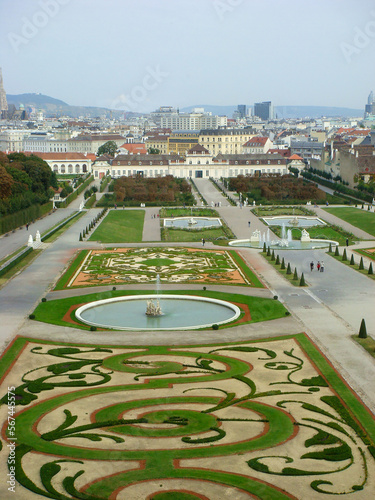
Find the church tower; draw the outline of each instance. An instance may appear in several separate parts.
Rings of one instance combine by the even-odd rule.
[[[3,84],[2,71],[0,67],[0,118],[2,119],[6,119],[7,117],[8,106],[6,97],[6,93]]]

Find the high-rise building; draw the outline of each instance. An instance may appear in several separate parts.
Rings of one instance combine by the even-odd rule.
[[[368,102],[365,106],[365,113],[364,118],[372,120],[375,119],[375,100],[373,91],[371,91],[368,97]]]
[[[274,113],[273,106],[271,101],[265,101],[267,102],[255,103],[254,106],[254,116],[257,116],[263,120],[270,120],[274,118]]]
[[[245,118],[247,115],[247,109],[246,105],[240,104],[237,107],[238,114],[240,118]]]
[[[1,119],[5,119],[7,118],[8,106],[6,97],[6,93],[3,84],[2,71],[0,67],[0,117]]]

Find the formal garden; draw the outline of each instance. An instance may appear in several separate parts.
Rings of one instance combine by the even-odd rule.
[[[144,247],[142,248],[121,248],[89,250],[84,250],[79,253],[55,286],[56,290],[69,288],[104,285],[127,285],[156,283],[156,277],[159,276],[160,283],[169,284],[195,283],[205,285],[233,285],[259,287],[263,287],[255,273],[251,271],[239,253],[234,250],[209,250],[197,248],[190,248]]]
[[[9,447],[10,452],[1,456],[1,467],[16,479],[16,500],[47,498],[59,500],[78,499],[127,499],[180,500],[232,498],[240,500],[250,498],[282,500],[338,497],[369,500],[375,488],[375,425],[373,417],[317,348],[304,333],[243,343],[158,346],[87,345],[16,338],[3,355],[1,365],[1,395],[2,447]],[[0,498],[11,498],[5,479],[0,485]],[[16,419],[9,425],[9,408]],[[5,463],[10,456],[12,465]]]
[[[293,225],[293,217],[316,217],[315,212],[304,206],[264,206],[251,209],[253,213],[260,218],[269,217],[276,217],[285,215],[291,218],[285,225],[285,229],[291,229],[291,232],[293,240],[300,240],[302,235],[302,228],[298,228]],[[348,238],[350,246],[361,239],[337,225],[326,223],[324,225],[320,225],[307,227],[307,231],[312,239],[316,239],[336,241],[341,245],[345,245]],[[270,225],[272,232],[281,238],[282,236],[282,226],[273,224],[270,221]],[[344,207],[342,210],[355,210],[357,209]],[[333,210],[339,210],[339,208],[333,208]],[[331,210],[329,207],[327,211]]]

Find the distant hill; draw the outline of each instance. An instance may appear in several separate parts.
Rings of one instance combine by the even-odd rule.
[[[14,104],[18,109],[21,103],[24,105],[26,109],[31,106],[43,110],[48,117],[69,116],[75,118],[82,116],[100,117],[104,116],[109,117],[111,113],[110,109],[98,107],[72,106],[61,100],[50,97],[43,94],[35,93],[27,93],[15,95],[7,94],[7,98],[8,104]],[[114,117],[122,115],[123,111],[116,110],[111,112]]]
[[[21,103],[27,108],[31,106],[43,110],[48,117],[69,116],[75,118],[80,116],[99,117],[108,117],[112,114],[113,117],[118,117],[124,114],[124,110],[111,110],[107,108],[80,106],[71,106],[65,102],[39,93],[25,93],[16,95],[7,94],[7,98],[8,104],[14,104],[18,109]],[[276,106],[275,109],[276,114],[279,119],[299,118],[344,117],[362,117],[365,110],[359,109],[318,106]],[[221,106],[215,105],[196,105],[183,108],[179,111],[184,112],[189,112],[194,108],[198,107],[203,108],[214,115],[227,115],[230,119],[237,108],[236,105]],[[126,112],[129,116],[134,115],[139,116],[139,113]]]
[[[334,117],[363,117],[364,111],[363,109],[357,109],[336,107],[316,106],[275,106],[275,113],[279,119],[293,119],[310,117],[308,118]],[[214,115],[225,115],[231,118],[237,107],[236,105],[227,106],[205,105],[196,105],[179,109],[183,112],[189,112],[194,108],[203,108]]]

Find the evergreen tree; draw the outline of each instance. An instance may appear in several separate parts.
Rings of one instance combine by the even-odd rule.
[[[297,268],[295,267],[293,280],[298,280],[298,277]]]
[[[362,319],[359,331],[359,338],[367,338],[367,331],[365,321],[366,320]]]
[[[364,268],[363,257],[361,257],[359,266],[359,270],[363,270]]]
[[[304,277],[304,272],[303,274],[302,272],[300,281],[299,286],[306,286],[305,280]]]
[[[281,269],[284,270],[286,268],[285,263],[285,261],[284,256],[281,263]]]
[[[292,273],[291,268],[291,266],[289,262],[288,264],[286,274],[289,275]]]
[[[267,247],[265,242],[264,241],[263,248],[263,253],[266,253],[267,251]]]
[[[336,244],[335,253],[334,255],[336,256],[339,256],[339,250],[337,245]]]
[[[272,250],[271,259],[271,261],[275,261],[275,254],[274,250]]]
[[[350,265],[354,265],[355,263],[354,259],[354,255],[352,254],[351,256]]]
[[[346,249],[345,247],[343,253],[342,257],[342,261],[346,261],[348,260],[347,257]]]
[[[369,267],[368,272],[369,275],[373,275],[373,271],[372,262],[371,262]]]
[[[279,255],[277,255],[276,258],[275,264],[278,265],[280,265],[280,262]]]

